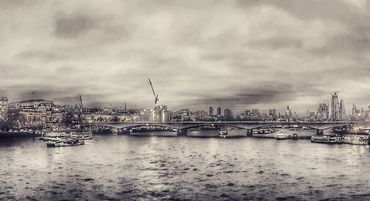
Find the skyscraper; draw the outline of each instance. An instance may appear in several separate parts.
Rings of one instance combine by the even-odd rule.
[[[261,113],[260,113],[259,109],[252,109],[251,114],[254,116],[260,116]]]
[[[230,109],[226,108],[225,110],[224,108],[224,116],[226,120],[231,120],[232,118],[232,111]]]
[[[329,106],[325,103],[320,103],[319,106],[318,111],[318,115],[320,120],[325,120],[325,121],[329,119]]]
[[[332,95],[331,102],[331,120],[334,121],[338,120],[339,118],[339,106],[340,108],[338,96],[336,92]]]
[[[357,108],[355,104],[353,104],[352,109],[352,115],[353,117],[357,116]],[[370,107],[370,106],[369,105],[369,107]]]
[[[269,117],[274,118],[278,117],[277,116],[277,110],[275,109],[269,109],[269,115],[268,113]]]
[[[217,115],[220,116],[222,115],[221,107],[218,107],[217,110]]]
[[[209,107],[209,116],[213,116],[214,114],[214,108],[213,107]]]
[[[200,110],[199,110],[195,112],[195,119],[198,120],[204,120],[207,116],[208,115],[207,112]]]
[[[285,116],[288,118],[291,118],[292,117],[292,113],[288,104],[285,112]]]
[[[339,119],[341,120],[345,119],[345,114],[346,116],[344,102],[342,98],[340,102],[339,113]]]

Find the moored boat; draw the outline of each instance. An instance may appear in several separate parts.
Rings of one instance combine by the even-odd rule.
[[[92,132],[71,132],[70,135],[70,137],[79,139],[80,140],[89,140],[93,139],[92,134]]]
[[[253,130],[253,132],[252,136],[258,138],[275,138],[275,134],[274,134],[276,131],[276,129],[271,128],[269,129],[257,129]]]
[[[65,132],[46,132],[44,131],[42,135],[39,139],[41,140],[48,141],[55,139],[58,139],[63,138],[68,136],[69,135]]]
[[[288,139],[288,135],[285,133],[281,133],[283,132],[276,134],[275,137],[276,140],[284,140]]]
[[[298,134],[296,133],[294,133],[291,138],[291,139],[296,140],[298,140]]]
[[[331,130],[335,133],[341,135],[348,134],[350,133],[352,129],[351,126],[337,126],[339,127],[335,127]]]
[[[222,138],[226,138],[228,136],[228,132],[225,130],[221,130],[219,133],[219,137]]]
[[[311,137],[311,141],[312,143],[316,143],[333,144],[340,144],[344,143],[343,137],[341,136],[335,135],[337,136],[322,135],[324,136],[313,136]]]
[[[71,138],[62,138],[64,139],[56,140],[50,140],[46,142],[47,147],[61,147],[76,146],[83,145],[86,143],[83,140]]]
[[[369,143],[369,137],[365,135],[346,135],[348,136],[344,136],[344,143],[354,145],[368,145]]]
[[[222,129],[222,130],[218,132],[220,138],[238,138],[247,137],[247,134],[245,129],[235,128],[229,128],[225,129]]]

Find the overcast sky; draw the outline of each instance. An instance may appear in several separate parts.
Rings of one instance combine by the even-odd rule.
[[[338,90],[349,111],[353,102],[367,108],[370,102],[370,0],[335,0],[331,1],[315,0],[180,0],[103,0],[63,0],[59,1],[41,0],[0,0],[0,96],[8,96],[12,101],[27,98],[40,98],[53,99],[60,103],[77,103],[77,96],[82,94],[87,104],[122,105],[126,101],[130,107],[152,107],[154,100],[147,78],[151,78],[159,95],[160,104],[168,105],[171,109],[188,108],[207,109],[209,105],[227,107],[237,110],[256,108],[274,108],[283,109],[288,103],[294,111],[315,110],[319,102],[329,102],[331,93]]]

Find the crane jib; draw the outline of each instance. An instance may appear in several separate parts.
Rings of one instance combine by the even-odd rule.
[[[157,104],[159,100],[158,95],[159,94],[156,94],[152,83],[150,79],[151,78],[148,79],[152,90],[155,101],[155,104]]]

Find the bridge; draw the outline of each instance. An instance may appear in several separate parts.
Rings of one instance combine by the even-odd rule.
[[[316,130],[317,135],[322,135],[325,130],[331,129],[338,126],[352,126],[356,124],[364,124],[370,127],[370,122],[343,121],[327,122],[287,122],[253,121],[184,121],[180,122],[115,122],[93,123],[84,123],[80,125],[85,126],[91,126],[95,128],[108,129],[112,129],[118,132],[128,132],[132,129],[143,127],[153,127],[160,128],[166,130],[175,130],[181,133],[186,133],[188,129],[197,128],[207,127],[222,128],[229,127],[247,130],[247,134],[252,134],[254,129],[268,128],[275,127],[275,128],[282,127],[305,127],[309,129]]]

